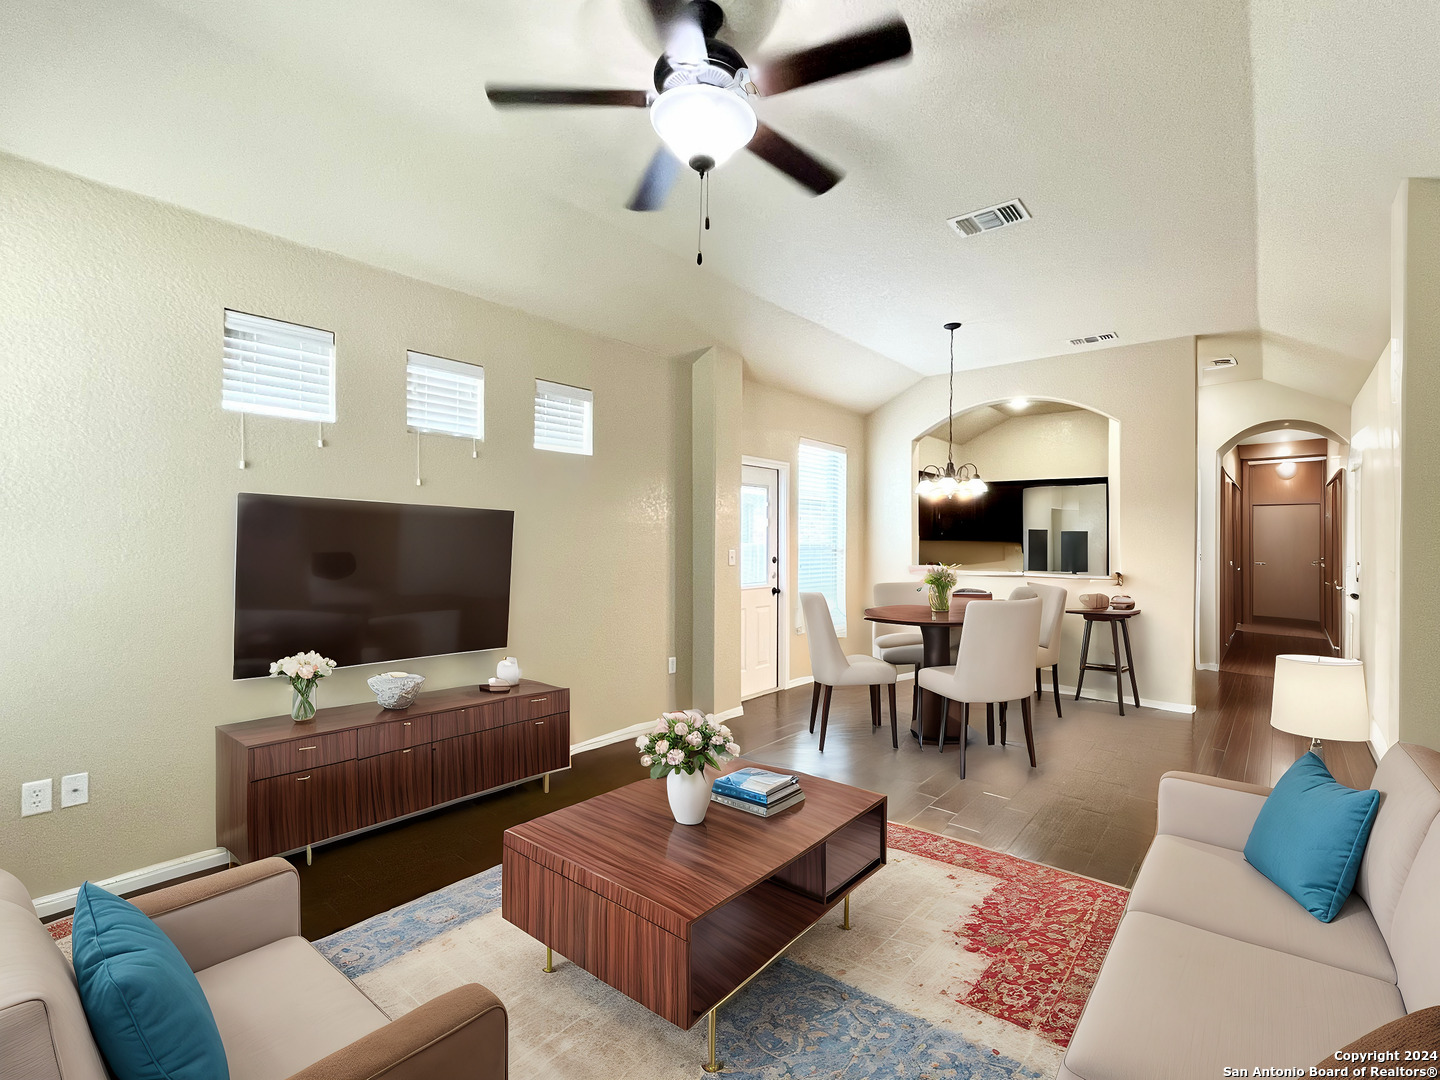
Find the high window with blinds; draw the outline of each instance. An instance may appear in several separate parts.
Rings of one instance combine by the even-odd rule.
[[[335,342],[334,333],[226,309],[224,316],[222,406],[225,410],[326,423],[336,422],[335,386]]]
[[[582,455],[593,455],[593,393],[589,390],[537,379],[534,412],[534,449]]]
[[[797,482],[798,508],[798,584],[800,592],[817,592],[825,595],[838,636],[847,634],[845,582],[846,538],[846,453],[843,448],[802,440],[799,447]]]
[[[484,367],[411,351],[407,355],[407,427],[415,432],[451,435],[476,440],[484,438]]]

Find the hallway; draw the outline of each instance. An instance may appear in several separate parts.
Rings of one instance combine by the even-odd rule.
[[[1305,738],[1272,729],[1268,724],[1276,654],[1333,655],[1324,636],[1276,634],[1242,630],[1237,632],[1218,672],[1197,673],[1197,708],[1194,731],[1195,771],[1229,779],[1271,785],[1308,747]],[[1338,781],[1353,787],[1368,788],[1376,768],[1366,743],[1327,743],[1327,764]]]

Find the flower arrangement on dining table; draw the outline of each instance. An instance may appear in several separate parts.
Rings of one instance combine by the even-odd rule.
[[[927,566],[927,572],[922,580],[929,588],[929,602],[931,610],[935,612],[949,612],[951,593],[958,580],[958,571],[961,564],[948,564],[938,563]]]
[[[703,714],[696,710],[663,713],[651,734],[638,737],[635,745],[640,752],[640,764],[650,769],[652,779],[658,779],[674,772],[686,774],[702,773],[706,765],[718,769],[721,761],[740,754],[740,746],[734,741],[730,727],[716,722],[714,715]]]
[[[316,711],[314,690],[319,680],[332,674],[336,666],[335,661],[312,651],[287,656],[272,663],[269,670],[271,676],[284,676],[289,680],[293,688],[291,717],[298,722],[313,720]]]

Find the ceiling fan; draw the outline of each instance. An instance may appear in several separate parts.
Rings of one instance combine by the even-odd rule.
[[[818,196],[833,187],[844,175],[758,120],[750,101],[907,57],[912,50],[908,26],[899,18],[808,49],[768,59],[752,70],[735,48],[715,38],[724,23],[724,11],[712,0],[646,0],[646,6],[666,49],[654,67],[654,90],[559,88],[486,85],[487,97],[496,107],[593,106],[649,108],[652,125],[662,140],[626,207],[636,211],[660,210],[684,162],[704,178],[741,148],[746,148]]]

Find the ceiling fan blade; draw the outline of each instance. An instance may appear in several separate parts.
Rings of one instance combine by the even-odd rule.
[[[912,52],[911,37],[905,22],[899,17],[877,26],[825,44],[772,59],[756,66],[755,82],[763,95],[772,96],[786,91],[906,57]]]
[[[554,106],[591,106],[648,107],[650,95],[645,91],[639,90],[497,86],[487,85],[486,92],[488,100],[497,107]]]
[[[661,209],[682,167],[680,162],[663,145],[656,149],[626,208],[633,211],[647,212]]]
[[[646,4],[668,59],[674,66],[693,66],[705,63],[709,56],[697,8],[685,0],[646,0]]]
[[[843,178],[843,173],[815,157],[762,122],[746,148],[817,195],[828,191]]]

